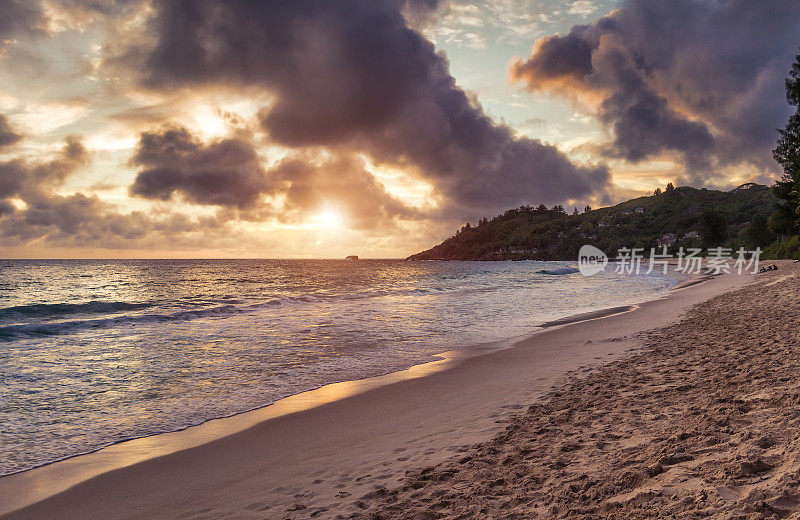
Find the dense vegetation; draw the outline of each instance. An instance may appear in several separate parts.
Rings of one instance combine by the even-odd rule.
[[[795,113],[791,116],[784,130],[779,130],[779,139],[773,153],[774,158],[783,167],[783,175],[774,188],[777,201],[775,213],[770,219],[770,228],[781,236],[781,239],[766,250],[767,256],[771,258],[800,258],[800,248],[798,236],[800,232],[800,55],[798,55],[786,81],[786,97],[789,105],[796,107]]]
[[[510,259],[575,260],[580,246],[591,243],[613,257],[621,247],[641,247],[648,250],[660,242],[670,244],[670,252],[679,247],[710,247],[719,246],[751,249],[768,245],[776,239],[766,223],[773,212],[776,199],[770,187],[754,184],[747,184],[727,192],[686,187],[673,188],[670,183],[665,191],[657,190],[654,195],[630,200],[614,206],[593,210],[587,208],[580,214],[568,214],[560,205],[553,208],[523,206],[489,220],[484,219],[474,226],[467,224],[453,236],[431,249],[408,258],[415,260],[435,259],[450,260],[505,260]]]

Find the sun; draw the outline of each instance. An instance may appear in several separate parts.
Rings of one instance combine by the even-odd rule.
[[[316,219],[321,226],[328,228],[337,228],[341,227],[342,223],[342,217],[338,212],[334,211],[326,211],[326,212],[319,214]]]

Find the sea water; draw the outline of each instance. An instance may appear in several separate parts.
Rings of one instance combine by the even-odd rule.
[[[678,282],[674,276],[657,273],[634,275],[616,274],[612,269],[589,278],[581,275],[570,262],[408,262],[397,260],[73,260],[0,260],[0,475],[17,472],[125,440],[180,429],[211,419],[243,412],[328,383],[380,375],[431,360],[436,353],[531,334],[544,322],[586,312],[659,298]]]

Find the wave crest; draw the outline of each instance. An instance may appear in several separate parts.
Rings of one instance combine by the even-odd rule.
[[[90,314],[116,312],[145,309],[153,305],[149,303],[111,302],[103,301],[92,301],[81,303],[65,303],[35,304],[15,306],[4,308],[0,308],[0,319],[24,317],[28,318],[33,317],[42,317],[59,316],[77,314]]]

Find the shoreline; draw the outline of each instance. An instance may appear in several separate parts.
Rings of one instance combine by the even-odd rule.
[[[332,383],[381,376],[436,360],[444,351],[481,348],[483,343],[511,343],[540,331],[542,323],[587,312],[605,313],[607,307],[662,297],[684,275],[674,274],[651,282],[607,281],[598,285],[623,283],[625,292],[603,291],[598,302],[586,297],[593,285],[578,275],[546,277],[531,284],[499,283],[477,288],[448,285],[449,276],[426,285],[360,291],[327,296],[313,289],[303,294],[267,297],[264,301],[213,302],[194,310],[177,310],[157,298],[143,302],[134,297],[101,301],[13,306],[5,327],[0,327],[0,341],[23,355],[11,357],[11,378],[22,390],[10,395],[15,430],[5,437],[11,449],[0,465],[0,478],[92,453],[127,441],[185,430],[213,420],[228,418],[272,405],[275,401]],[[91,371],[109,381],[98,395],[88,380],[78,380],[81,393],[94,402],[84,413],[81,397],[45,374],[36,402],[25,398],[25,362],[36,364],[35,353],[39,347],[45,359],[55,354],[48,347],[67,348],[65,362],[81,364],[81,359],[71,360],[70,344],[75,341],[88,342],[80,351],[97,350],[98,359],[130,360],[132,355],[151,356],[152,363],[139,363],[140,367],[161,367],[114,371],[121,365],[113,363]],[[314,307],[344,304],[332,312],[349,313],[351,318],[320,319],[326,324],[322,328],[292,319],[296,306],[314,314]],[[360,317],[359,302],[369,316],[373,305],[389,310],[375,329]],[[190,367],[210,363],[216,350],[220,365],[208,377]],[[180,333],[184,320],[214,331],[207,334]],[[234,352],[244,353],[246,367],[226,366],[226,359]],[[45,419],[28,415],[42,404],[53,410]],[[459,293],[464,289],[467,297],[486,302],[469,309]],[[557,299],[547,299],[548,291],[562,292],[558,279],[569,285]],[[499,289],[510,297],[486,298],[484,291]],[[414,329],[406,332],[401,318],[407,311]],[[423,296],[407,309],[402,308],[408,295]],[[64,364],[60,358],[55,365],[42,365],[43,375]],[[183,361],[193,348],[200,348],[197,360]],[[224,388],[218,390],[208,383],[218,374]],[[135,390],[140,382],[157,390],[141,393]],[[185,386],[191,394],[170,393],[170,389]],[[199,347],[210,337],[219,348]],[[293,363],[293,351],[309,362]],[[239,319],[215,324],[217,316]],[[527,303],[537,310],[532,317],[525,309]],[[104,411],[119,401],[121,410]],[[498,272],[490,271],[492,278],[504,274],[506,266]],[[177,380],[169,382],[171,370],[177,370]],[[171,366],[173,357],[187,366]],[[100,421],[92,427],[92,413]],[[98,347],[109,337],[109,347]],[[398,341],[398,352],[394,352],[392,341]],[[534,267],[524,266],[523,272],[530,273]],[[116,336],[123,333],[122,346]],[[140,421],[137,411],[147,415]]]
[[[92,455],[105,450],[110,450],[123,444],[182,433],[195,428],[202,428],[209,423],[217,423],[211,432],[199,433],[186,443],[179,440],[166,442],[163,447],[155,449],[154,454],[137,460],[145,460],[191,447],[235,433],[263,421],[288,413],[292,413],[324,404],[329,400],[315,398],[313,393],[334,385],[358,386],[354,393],[359,393],[375,387],[406,379],[420,377],[445,369],[461,360],[508,348],[513,348],[515,344],[552,327],[596,319],[633,310],[650,299],[642,302],[582,312],[542,323],[534,326],[536,330],[520,335],[483,343],[456,348],[432,354],[428,360],[421,361],[402,369],[363,378],[325,383],[294,394],[279,398],[272,402],[227,415],[212,418],[176,429],[123,439],[109,444],[0,476],[0,480],[53,465]],[[77,483],[107,471],[121,468],[133,464],[126,456],[126,461],[115,462],[89,461],[88,465],[96,469],[92,473],[73,480]],[[679,290],[686,284],[703,283],[707,278],[699,273],[681,281],[653,300],[667,297],[671,291]],[[264,413],[266,409],[279,404],[282,411],[273,413]],[[0,515],[8,513],[0,500]],[[232,419],[237,419],[229,425],[222,424]],[[294,400],[301,400],[303,404],[295,405]],[[239,417],[248,415],[253,417]]]
[[[318,399],[315,392],[328,393],[324,390],[331,385],[342,385],[358,387],[353,393],[359,393],[375,387],[444,370],[458,361],[497,350],[512,348],[515,344],[552,327],[596,319],[632,310],[645,302],[667,297],[670,292],[683,288],[687,282],[691,285],[706,281],[707,277],[700,273],[679,282],[665,293],[641,302],[577,313],[538,324],[533,331],[504,339],[456,348],[432,354],[428,360],[421,361],[402,369],[363,378],[325,383],[253,408],[191,424],[177,429],[128,438],[79,453],[6,474],[0,475],[0,480],[53,465],[88,457],[86,465],[94,468],[90,473],[78,468],[74,477],[66,470],[68,485],[53,486],[61,491],[94,476],[138,462],[202,444],[237,432],[269,419],[285,414],[303,410],[329,402],[326,398]],[[154,443],[148,443],[154,451],[151,456],[132,457],[119,451],[127,451],[123,445],[140,441],[153,438]],[[186,440],[169,438],[196,428],[207,430],[190,436]],[[97,453],[109,449],[108,457],[91,457]],[[0,515],[10,512],[0,500]],[[274,412],[264,410],[280,404]],[[207,428],[208,423],[214,423],[214,428]],[[156,442],[163,436],[165,443]],[[352,392],[341,392],[346,396]],[[303,404],[294,404],[299,400]],[[51,491],[48,496],[57,493]]]
[[[695,280],[688,280],[671,289],[665,297],[648,301],[640,305],[616,307],[560,319],[540,325],[541,330],[522,340],[509,344],[516,339],[446,352],[435,356],[434,360],[405,370],[367,379],[331,384],[279,400],[270,405],[229,417],[211,420],[183,430],[125,441],[95,451],[0,478],[0,504],[4,504],[0,514],[13,511],[31,504],[35,507],[70,493],[74,483],[79,487],[91,480],[97,480],[110,473],[116,474],[152,461],[166,459],[173,455],[202,448],[257,428],[267,422],[294,415],[305,413],[371,392],[428,376],[445,373],[472,360],[485,358],[500,351],[513,350],[527,343],[536,343],[538,336],[593,321],[628,315],[645,307],[672,299],[678,290],[694,287],[710,277]],[[543,378],[552,384],[565,370],[560,369]],[[603,355],[618,356],[630,350],[618,347]],[[631,343],[630,338],[623,338],[615,343]],[[586,363],[590,360],[581,358],[573,361]],[[538,394],[548,389],[539,385]],[[495,428],[489,427],[481,432],[485,434]]]

